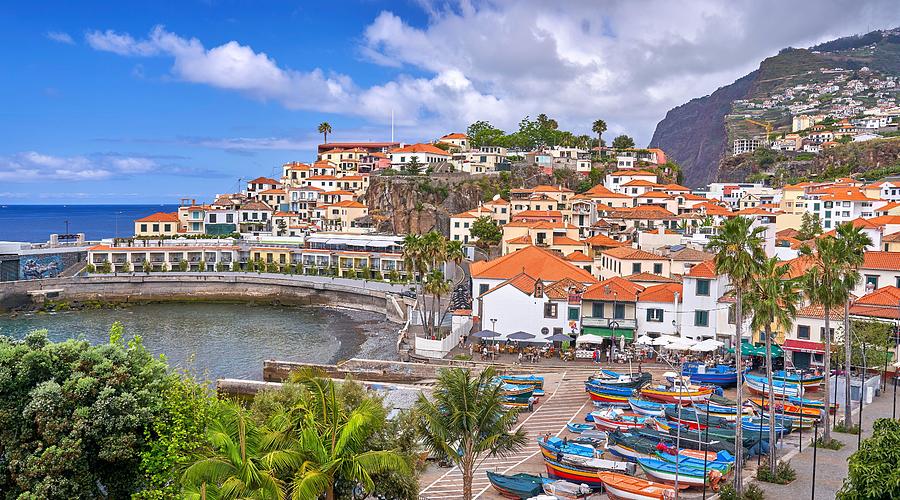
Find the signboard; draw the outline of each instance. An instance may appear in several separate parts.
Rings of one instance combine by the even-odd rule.
[[[63,269],[61,256],[57,255],[51,255],[42,257],[36,256],[20,258],[20,277],[24,280],[47,278],[56,277]]]
[[[582,294],[578,292],[570,291],[568,295],[568,304],[573,305],[578,305],[582,303]]]

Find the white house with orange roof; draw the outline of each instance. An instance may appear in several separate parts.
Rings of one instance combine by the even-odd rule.
[[[178,209],[178,216],[180,228],[185,234],[205,234],[205,227],[206,211],[210,208],[209,205],[197,204],[195,200],[191,200],[190,204],[180,206]]]
[[[635,204],[632,196],[622,193],[612,191],[602,184],[598,184],[579,196],[586,197],[598,203],[615,208],[631,207]]]
[[[452,162],[460,171],[472,174],[476,174],[492,172],[496,171],[498,165],[505,162],[507,157],[507,149],[497,146],[483,146],[479,148],[467,150],[462,152],[454,152],[452,155]]]
[[[261,201],[274,208],[279,208],[287,202],[287,194],[285,190],[281,188],[277,188],[275,189],[270,189],[259,192],[256,197]]]
[[[539,342],[545,337],[557,334],[577,335],[581,329],[581,309],[580,294],[587,286],[578,280],[566,277],[559,280],[545,280],[531,276],[524,271],[490,288],[478,296],[482,327],[493,330],[501,334],[496,340],[502,340],[514,333],[524,331],[535,336],[534,341]]]
[[[176,236],[179,232],[180,220],[177,212],[159,212],[134,220],[135,236]]]
[[[595,273],[602,279],[607,279],[617,276],[624,276],[646,272],[667,277],[671,276],[671,267],[669,259],[654,253],[628,246],[622,246],[609,249],[602,252],[595,259]]]
[[[310,210],[314,209],[317,204],[320,193],[325,192],[322,188],[306,185],[298,187],[291,187],[287,188],[288,196],[289,211],[296,212],[303,214],[308,218]]]
[[[507,254],[532,245],[546,248],[565,256],[575,251],[587,252],[588,248],[584,242],[578,238],[578,231],[576,227],[568,223],[541,220],[537,221],[513,221],[503,226],[502,253]]]
[[[422,172],[430,165],[450,160],[452,155],[448,152],[441,149],[431,144],[421,144],[414,144],[391,150],[389,154],[391,161],[391,167],[396,170],[400,170],[414,159],[420,166]]]
[[[626,191],[625,185],[633,181],[639,180],[654,184],[658,183],[658,178],[657,174],[644,170],[619,170],[606,175],[604,186],[611,191],[626,194],[632,194]]]
[[[282,165],[282,175],[281,182],[284,187],[299,186],[303,185],[306,178],[310,176],[310,165],[299,162],[289,162]]]
[[[245,193],[250,198],[254,197],[260,192],[272,189],[277,189],[281,187],[281,185],[279,181],[270,178],[262,177],[258,177],[258,178],[248,181]]]
[[[467,151],[469,148],[469,141],[467,135],[463,133],[450,133],[441,137],[437,142],[450,145],[451,147],[455,148],[460,151]]]
[[[310,168],[309,172],[310,176],[336,176],[338,172],[338,168],[337,165],[328,161],[320,160],[313,163]]]
[[[658,190],[661,186],[659,184],[643,179],[636,179],[627,182],[620,186],[620,192],[633,197],[639,196],[649,192]]]
[[[882,181],[866,185],[860,188],[867,197],[871,198],[884,200],[892,202],[900,202],[900,182]]]
[[[635,197],[635,207],[650,206],[656,206],[664,209],[674,214],[683,213],[680,209],[678,201],[674,196],[658,190],[653,190],[651,191],[647,191]]]
[[[663,283],[649,286],[638,293],[636,306],[637,310],[636,318],[638,335],[648,335],[653,338],[663,335],[679,335],[681,323],[684,319],[680,307],[683,296],[682,283]]]
[[[714,261],[708,260],[693,266],[688,273],[682,276],[681,312],[679,335],[696,340],[713,338],[725,342],[728,346],[736,343],[734,337],[735,329],[733,305],[726,295],[729,288],[729,282],[726,276],[716,274]],[[746,339],[750,339],[750,330],[746,327],[743,331]]]
[[[818,215],[824,229],[829,230],[844,222],[851,221],[858,218],[873,218],[877,209],[887,204],[887,201],[868,197],[858,187],[834,187],[820,190],[815,194],[808,194],[807,209],[810,213]]]
[[[334,204],[317,206],[316,212],[320,217],[321,230],[326,231],[355,232],[366,232],[370,230],[368,226],[360,224],[357,220],[368,215],[368,211],[367,206],[357,201],[351,200],[345,200]]]
[[[510,220],[510,206],[509,202],[501,198],[486,202],[477,208],[450,216],[450,239],[456,241],[461,241],[465,243],[477,241],[477,237],[471,235],[471,226],[479,217],[489,217],[500,226],[507,224]]]
[[[261,233],[271,231],[271,222],[272,216],[276,210],[264,202],[255,200],[251,200],[241,204],[237,211],[238,215],[238,226],[241,233]]]
[[[598,344],[607,349],[614,339],[617,348],[623,340],[632,341],[636,338],[637,322],[637,298],[640,292],[644,290],[643,286],[617,276],[596,283],[588,287],[582,295],[582,343],[586,340],[593,344]]]

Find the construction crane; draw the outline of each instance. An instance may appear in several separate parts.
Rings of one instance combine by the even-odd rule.
[[[766,133],[765,140],[768,142],[773,129],[773,125],[771,121],[760,122],[752,119],[747,118],[744,120],[750,123],[761,127],[765,129]]]

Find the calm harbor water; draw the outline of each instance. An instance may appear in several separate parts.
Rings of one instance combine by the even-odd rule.
[[[146,347],[155,354],[165,354],[170,365],[189,369],[202,378],[242,378],[262,380],[262,362],[266,359],[328,363],[356,356],[372,358],[393,359],[397,327],[385,321],[382,315],[360,311],[317,307],[284,307],[229,303],[192,303],[188,304],[156,304],[138,305],[122,309],[87,310],[56,313],[29,313],[16,316],[0,316],[0,334],[20,339],[31,330],[48,328],[50,338],[55,341],[71,338],[82,338],[92,343],[107,342],[109,326],[118,319],[125,325],[127,336],[140,335]]]
[[[70,234],[85,233],[88,240],[96,240],[104,238],[131,236],[134,232],[134,220],[157,212],[171,212],[177,210],[177,205],[0,205],[0,241],[43,242],[47,241],[51,233],[64,234],[67,226]]]

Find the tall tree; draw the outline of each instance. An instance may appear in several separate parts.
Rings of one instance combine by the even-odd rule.
[[[593,122],[592,127],[592,131],[597,134],[598,140],[598,148],[602,146],[602,135],[607,129],[607,125],[605,121],[601,119],[598,119]]]
[[[520,428],[514,430],[517,420],[516,412],[505,409],[500,385],[495,379],[496,373],[491,366],[477,374],[468,370],[456,368],[444,370],[439,374],[431,399],[421,395],[414,408],[419,420],[418,428],[424,444],[435,453],[449,459],[460,469],[463,479],[462,496],[464,500],[472,500],[472,482],[475,469],[488,458],[512,454],[526,445],[527,434]]]
[[[834,237],[830,235],[815,239],[812,246],[804,245],[800,250],[801,256],[806,257],[808,267],[803,277],[803,290],[806,296],[811,302],[820,304],[823,308],[825,329],[824,334],[824,393],[827,402],[831,397],[831,356],[833,336],[831,326],[831,310],[838,305],[846,301],[851,289],[842,279],[842,273],[840,267],[842,249]],[[823,438],[824,442],[830,442],[831,438],[830,412],[826,411]]]
[[[790,265],[781,263],[775,256],[763,262],[746,296],[747,305],[752,314],[751,328],[755,331],[761,331],[765,334],[766,357],[766,374],[768,385],[769,429],[769,458],[770,472],[774,478],[776,465],[775,400],[772,367],[772,328],[773,324],[785,331],[789,331],[796,316],[800,295],[797,280],[790,278]]]
[[[332,126],[327,122],[323,122],[319,124],[317,129],[319,133],[324,134],[324,143],[327,144],[327,138],[328,134],[332,133]]]
[[[630,137],[626,135],[622,134],[614,138],[612,145],[613,148],[618,149],[625,149],[634,148],[635,144],[634,140]]]
[[[471,236],[478,238],[476,245],[487,248],[491,245],[499,243],[502,238],[502,230],[496,222],[489,216],[481,216],[474,221],[471,226],[470,231]]]
[[[737,374],[737,403],[739,409],[743,403],[743,367],[741,351],[742,331],[744,315],[743,307],[744,295],[751,286],[765,255],[763,250],[764,228],[754,227],[751,219],[739,216],[726,221],[721,227],[719,232],[710,240],[709,249],[716,253],[714,261],[717,274],[728,276],[735,300],[735,350]],[[742,429],[736,425],[735,456],[735,490],[740,494],[742,490],[743,447]]]
[[[871,238],[862,231],[861,227],[856,227],[851,221],[839,225],[836,229],[835,235],[841,272],[840,277],[842,288],[848,292],[844,298],[843,336],[845,363],[845,402],[844,411],[845,425],[849,426],[851,421],[850,400],[850,373],[852,357],[851,352],[851,333],[849,314],[851,292],[861,280],[861,276],[858,270],[863,263],[865,249],[872,244]]]

